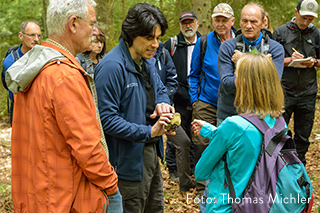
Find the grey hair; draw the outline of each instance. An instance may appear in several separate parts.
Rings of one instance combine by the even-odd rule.
[[[262,23],[266,15],[266,13],[263,6],[260,4],[255,2],[251,2],[247,4],[243,7],[243,8],[241,12],[242,15],[242,11],[247,7],[256,7],[260,9],[261,17],[261,19]]]
[[[47,18],[46,22],[47,22],[48,35],[61,35],[65,32],[65,28],[67,23],[70,16],[74,15],[82,18],[86,18],[88,14],[88,8],[87,4],[91,4],[94,8],[96,4],[94,0],[50,0],[49,3],[47,10]]]
[[[26,28],[29,23],[33,23],[39,26],[40,29],[40,26],[38,22],[31,20],[29,20],[27,21],[22,22],[21,26],[20,27],[20,32],[26,33],[25,32]]]

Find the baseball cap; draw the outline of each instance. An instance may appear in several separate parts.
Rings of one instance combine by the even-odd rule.
[[[180,16],[179,21],[181,22],[188,19],[194,19],[192,20],[196,19],[197,19],[197,18],[193,11],[187,11],[183,12]]]
[[[313,16],[317,18],[318,16],[318,3],[314,0],[300,0],[297,6],[297,9],[302,16],[309,15]]]
[[[215,7],[213,11],[212,18],[213,18],[217,16],[223,16],[227,18],[230,18],[234,16],[234,14],[233,10],[229,4],[223,3],[218,4],[216,7]]]

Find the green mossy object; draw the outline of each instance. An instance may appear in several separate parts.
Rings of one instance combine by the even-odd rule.
[[[180,113],[175,113],[173,118],[172,118],[170,123],[166,126],[165,125],[165,129],[169,132],[173,132],[177,130],[176,129],[181,125],[181,117]]]

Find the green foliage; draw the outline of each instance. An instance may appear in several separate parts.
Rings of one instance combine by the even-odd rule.
[[[43,26],[42,13],[43,10],[42,5],[42,0],[1,0],[0,3],[0,61],[4,57],[6,50],[11,47],[20,44],[20,40],[18,34],[20,30],[20,26],[23,21],[34,20],[38,22],[43,30]],[[0,117],[7,116],[7,93],[1,84],[0,89]],[[2,66],[0,70],[2,71]]]
[[[179,25],[179,15],[184,11],[188,10],[192,10],[191,5],[191,0],[149,0],[141,1],[135,0],[125,1],[123,6],[123,1],[117,0],[116,1],[113,8],[114,20],[114,32],[115,40],[119,43],[119,38],[121,31],[121,26],[122,22],[125,17],[128,10],[137,3],[142,2],[153,4],[159,7],[165,15],[168,22],[168,28],[165,35],[161,39],[162,42],[164,42],[170,37],[178,34],[180,30]]]
[[[0,53],[1,59],[4,55],[6,50],[11,47],[20,43],[19,39],[18,34],[20,30],[20,26],[23,21],[32,20],[38,21],[43,31],[43,27],[42,12],[43,11],[42,4],[42,0],[1,0],[0,3]]]
[[[2,59],[7,49],[20,43],[18,35],[20,29],[20,25],[23,21],[32,20],[39,22],[43,35],[45,31],[44,28],[43,12],[47,9],[43,9],[43,3],[49,0],[0,0],[0,59]],[[162,10],[167,19],[169,28],[167,30],[165,35],[160,39],[163,43],[170,37],[178,34],[180,30],[179,25],[179,16],[183,11],[192,10],[196,13],[198,10],[192,7],[192,1],[202,1],[200,0],[144,0],[144,2],[157,5]],[[270,15],[272,24],[274,29],[290,20],[294,15],[294,10],[299,0],[292,1],[282,0],[257,0],[256,2],[260,3]],[[141,0],[114,0],[111,16],[113,16],[113,40],[112,44],[115,45],[119,42],[119,37],[121,30],[121,24],[129,8],[135,4],[141,2]],[[234,11],[236,20],[235,23],[235,27],[239,29],[240,14],[243,6],[252,1],[248,0],[243,1],[235,0],[212,0],[210,11],[218,4],[224,2],[230,4]],[[6,93],[2,86],[0,86],[0,118],[6,111]],[[312,22],[319,28],[320,24],[320,19],[316,19]]]

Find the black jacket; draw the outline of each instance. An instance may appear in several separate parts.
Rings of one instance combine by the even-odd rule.
[[[293,52],[292,48],[295,48],[298,52],[302,54],[306,57],[313,57],[319,59],[319,43],[320,37],[319,30],[315,26],[311,24],[304,30],[300,30],[296,24],[292,20],[274,30],[273,39],[283,45],[285,52],[285,57],[291,57]],[[315,68],[302,68],[284,67],[284,71],[282,77],[281,82],[287,96],[288,95],[298,97],[300,96],[313,95],[317,93],[317,81],[316,72]]]
[[[177,36],[177,40],[176,49],[172,57],[174,63],[176,68],[177,74],[177,78],[179,85],[177,92],[174,97],[173,101],[175,105],[182,105],[187,106],[185,107],[191,106],[190,98],[188,90],[187,73],[187,65],[188,67],[187,61],[188,63],[187,56],[188,54],[187,49],[188,45],[182,33],[180,32]],[[171,53],[172,49],[171,44],[171,38],[165,42],[164,47]],[[198,32],[196,32],[198,38],[202,35]]]

